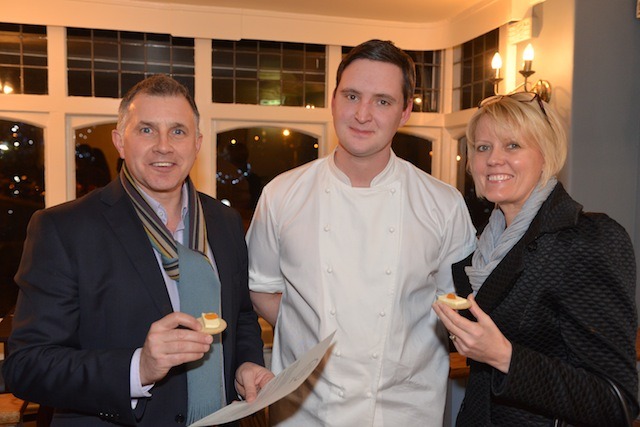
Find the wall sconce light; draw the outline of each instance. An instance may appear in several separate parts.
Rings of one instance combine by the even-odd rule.
[[[499,52],[496,52],[493,57],[491,62],[491,66],[494,71],[494,76],[490,80],[494,87],[494,94],[498,95],[498,89],[499,83],[504,79],[500,77],[500,70],[502,67],[502,60]]]
[[[1,80],[0,81],[0,93],[9,94],[13,92],[13,87],[8,83],[6,83]]]
[[[529,43],[526,47],[523,53],[523,66],[519,73],[524,77],[524,81],[514,89],[511,93],[517,92],[521,87],[524,92],[533,92],[539,95],[542,100],[549,102],[551,95],[551,84],[546,80],[538,80],[533,86],[529,87],[529,83],[528,79],[536,72],[532,69],[532,65],[534,57],[534,51],[532,45]],[[493,55],[491,66],[494,71],[494,76],[489,80],[494,86],[494,92],[497,96],[499,83],[503,80],[500,76],[500,69],[502,66],[502,60],[498,52]]]

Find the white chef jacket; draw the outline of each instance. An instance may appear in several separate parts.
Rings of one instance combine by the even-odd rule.
[[[270,417],[276,421],[288,416],[279,426],[369,426],[442,425],[449,365],[446,334],[431,307],[437,295],[453,291],[451,264],[466,257],[475,248],[475,231],[460,193],[454,188],[435,179],[392,153],[388,165],[372,182],[370,188],[354,188],[345,174],[338,169],[331,155],[289,171],[277,177],[264,188],[247,235],[250,289],[256,292],[283,293],[275,331],[272,364],[273,373],[280,372],[311,347],[335,330],[334,345],[312,377],[294,393],[271,408]]]

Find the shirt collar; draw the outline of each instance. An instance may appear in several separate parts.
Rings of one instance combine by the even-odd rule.
[[[372,187],[390,184],[396,177],[396,173],[397,157],[391,149],[389,160],[384,169],[376,176],[371,181],[370,187]],[[340,181],[347,185],[351,186],[350,180],[346,174],[338,168],[335,162],[335,149],[331,155],[330,155],[328,160],[330,169],[335,177]]]
[[[148,194],[139,186],[138,189],[146,201],[163,223],[165,226],[167,223],[167,214],[165,208],[161,204]],[[181,189],[181,219],[176,229],[176,232],[184,229],[185,226],[184,221],[188,212],[188,190],[186,180]]]

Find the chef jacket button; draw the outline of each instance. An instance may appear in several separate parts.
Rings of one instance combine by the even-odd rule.
[[[332,309],[331,308],[330,313],[332,316],[336,314],[336,310],[335,309]]]
[[[378,354],[374,352],[374,354],[373,352],[371,356],[373,359],[377,359],[378,358]]]
[[[388,275],[391,275],[392,273],[391,269],[388,269],[384,272]]]
[[[325,188],[325,193],[330,193],[331,189],[330,191],[330,188]]]
[[[395,232],[395,228],[393,227],[389,227],[389,231],[390,233],[394,233]]]
[[[330,231],[330,227],[329,225],[325,225],[324,227],[324,231],[326,232]]]
[[[371,393],[370,391],[366,393],[366,397],[369,398],[371,398],[373,396],[372,391]]]
[[[381,317],[387,316],[386,315],[386,314],[384,310],[380,312],[379,315]]]
[[[341,357],[341,351],[339,350],[335,350],[334,354],[335,354],[336,357]]]
[[[396,190],[397,189],[393,188],[389,191],[393,194],[395,194]]]
[[[327,272],[331,274],[333,271],[334,270],[330,267],[328,267],[327,270]]]
[[[182,414],[177,414],[175,417],[175,422],[181,424],[183,424],[185,421],[185,416]]]
[[[338,391],[340,392],[338,393],[340,397],[344,397],[344,391],[340,390],[342,391]]]

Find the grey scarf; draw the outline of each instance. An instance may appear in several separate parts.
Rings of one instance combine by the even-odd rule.
[[[510,226],[505,229],[506,221],[504,215],[500,209],[496,207],[493,211],[486,227],[479,238],[477,248],[472,256],[472,265],[465,267],[474,295],[476,294],[486,279],[505,256],[522,237],[528,229],[533,219],[538,212],[541,206],[555,187],[557,183],[557,179],[553,177],[548,180],[545,186],[541,187],[540,184],[535,188]]]

